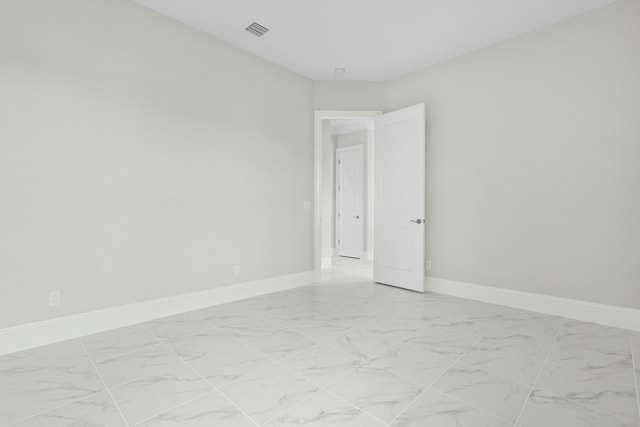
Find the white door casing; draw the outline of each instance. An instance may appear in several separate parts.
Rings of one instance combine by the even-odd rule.
[[[364,150],[363,145],[341,148],[336,149],[336,245],[338,256],[361,258],[363,253],[364,213],[364,172],[363,168]]]
[[[371,119],[380,115],[381,111],[349,111],[327,110],[316,110],[314,113],[314,175],[313,198],[313,258],[314,262],[313,271],[313,281],[316,283],[320,282],[322,277],[321,270],[322,246],[321,222],[324,220],[321,214],[322,175],[322,160],[323,156],[322,152],[323,140],[323,121],[336,119],[345,120],[362,120]]]
[[[375,138],[374,149],[374,245],[376,252],[374,259],[374,281],[424,293],[425,257],[425,115],[424,103],[375,117],[374,125]]]

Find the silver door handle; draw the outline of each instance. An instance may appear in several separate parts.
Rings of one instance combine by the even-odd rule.
[[[354,216],[354,218],[359,219],[360,218],[359,214],[358,216]]]
[[[420,224],[421,224],[425,221],[421,219],[416,219],[418,220],[411,220],[409,221],[415,223]]]

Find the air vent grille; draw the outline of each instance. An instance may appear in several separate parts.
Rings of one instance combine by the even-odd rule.
[[[259,37],[263,36],[263,35],[269,31],[269,29],[255,22],[252,23],[252,24],[245,28],[245,30]]]

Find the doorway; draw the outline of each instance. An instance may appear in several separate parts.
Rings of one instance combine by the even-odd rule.
[[[364,130],[372,145],[373,139],[372,119],[382,113],[377,111],[315,111],[315,151],[314,176],[315,180],[314,193],[314,282],[320,282],[323,277],[323,266],[325,275],[330,271],[325,268],[332,267],[339,270],[344,269],[365,271],[362,268],[362,263],[369,261],[372,255],[371,251],[367,249],[367,242],[372,242],[372,228],[370,237],[366,221],[372,219],[373,206],[369,207],[368,201],[372,201],[371,193],[373,185],[367,185],[368,180],[373,181],[373,175],[372,168],[367,168],[366,164],[371,160],[372,165],[372,151],[364,147],[365,191],[365,205],[361,218],[364,225],[363,238],[364,244],[361,260],[336,257],[336,238],[335,228],[336,224],[335,167],[336,146],[354,145],[349,134]],[[357,129],[353,126],[358,122],[369,122],[368,128]]]
[[[425,138],[425,104],[418,104],[381,115],[381,112],[315,111],[314,166],[314,282],[322,281],[323,247],[323,230],[329,229],[336,224],[335,218],[327,210],[326,195],[327,181],[332,163],[325,161],[336,153],[332,145],[323,143],[330,138],[331,121],[375,119],[375,128],[380,140],[375,142],[375,198],[374,211],[379,220],[374,227],[375,244],[379,249],[373,263],[373,272],[368,280],[415,291],[424,292],[425,267],[425,218],[424,214]]]
[[[364,248],[365,194],[364,144],[343,147],[336,147],[335,152],[336,161],[335,166],[335,247],[337,256],[359,259],[363,258]]]

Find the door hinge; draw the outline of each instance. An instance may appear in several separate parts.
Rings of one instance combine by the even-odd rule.
[[[338,213],[338,217],[342,216],[340,215],[342,214]]]
[[[338,186],[338,191],[341,191],[341,186]]]
[[[342,241],[338,240],[338,244],[342,243],[340,242]]]
[[[338,162],[339,166],[341,164],[341,160],[339,160]]]

